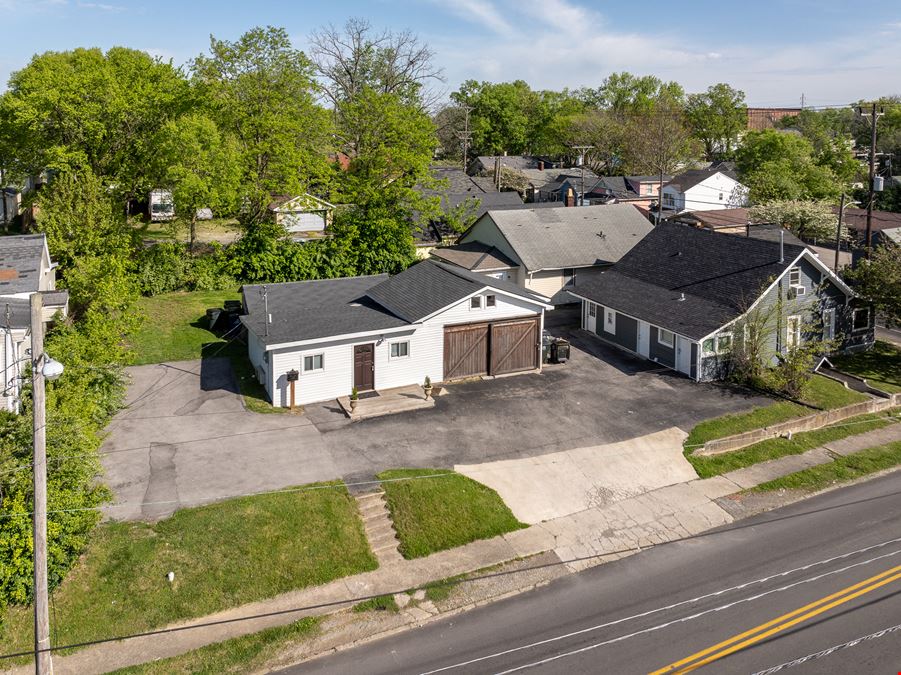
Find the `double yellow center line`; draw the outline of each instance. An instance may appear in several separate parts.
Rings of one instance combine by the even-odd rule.
[[[897,580],[901,579],[901,565],[899,565],[790,612],[666,666],[651,673],[650,675],[670,675],[690,672],[753,645],[834,608]]]

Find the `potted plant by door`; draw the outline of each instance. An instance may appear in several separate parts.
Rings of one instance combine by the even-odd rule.
[[[431,396],[433,388],[430,379],[427,375],[424,381],[423,388],[425,395],[425,400],[429,400]]]
[[[357,388],[353,386],[349,400],[352,414],[356,409],[358,405],[359,395]]]

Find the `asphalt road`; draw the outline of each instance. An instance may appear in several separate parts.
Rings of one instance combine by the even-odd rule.
[[[897,474],[836,491],[734,525],[698,539],[657,547],[623,560],[560,579],[547,587],[377,642],[290,668],[284,673],[367,673],[618,673],[689,672],[756,673],[781,666],[775,673],[901,673],[901,471]],[[798,664],[783,665],[836,647],[840,648]]]

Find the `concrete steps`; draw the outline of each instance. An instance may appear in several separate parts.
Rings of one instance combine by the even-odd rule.
[[[398,550],[399,543],[385,500],[383,491],[380,487],[377,491],[360,494],[355,496],[359,512],[363,521],[365,533],[371,549],[381,566],[404,561]]]

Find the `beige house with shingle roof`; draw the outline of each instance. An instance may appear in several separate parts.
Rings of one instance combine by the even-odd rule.
[[[555,304],[573,302],[572,297],[563,290],[596,274],[602,269],[616,262],[652,230],[650,222],[631,204],[608,204],[595,206],[547,209],[524,209],[512,211],[489,211],[459,237],[456,246],[433,250],[433,257],[466,269],[513,282],[526,289],[552,299]]]

